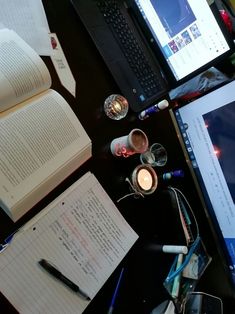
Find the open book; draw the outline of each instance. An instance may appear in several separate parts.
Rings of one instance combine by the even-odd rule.
[[[18,219],[83,163],[91,157],[91,141],[81,124],[65,99],[55,91],[50,89],[51,81],[48,69],[37,53],[31,48],[14,32],[4,28],[0,33],[0,136],[0,207],[6,211],[14,222]]]
[[[46,314],[69,313],[81,314],[88,305],[89,301],[71,289],[64,283],[50,275],[38,262],[42,259],[47,260],[76,285],[92,300],[138,238],[138,236],[124,218],[94,175],[88,172],[71,186],[16,233],[11,242],[0,251],[0,290],[16,309],[22,314],[42,313]]]

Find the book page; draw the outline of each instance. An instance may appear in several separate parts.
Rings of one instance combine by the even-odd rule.
[[[6,250],[0,254],[0,290],[21,314],[43,313],[47,314],[70,313],[81,314],[90,302],[83,299],[59,281],[53,278],[38,265],[38,261],[43,258],[51,262],[67,277],[75,283],[92,299],[103,285],[127,253],[138,237],[121,214],[93,174],[88,173],[74,184],[53,202],[42,211],[32,225],[29,221],[29,227],[25,226],[23,231],[18,233]]]
[[[35,51],[27,44],[13,31],[6,29],[1,29],[0,32],[0,112],[5,110],[47,89],[51,87],[51,79],[49,71],[43,61]]]
[[[79,167],[81,162],[90,157],[90,150],[91,142],[83,127],[66,101],[55,90],[49,90],[17,107],[17,110],[11,109],[0,114],[0,132],[1,136],[0,147],[0,201],[11,209],[34,190],[35,194],[33,200],[48,193],[51,185],[47,185],[43,187],[54,173],[59,172],[59,176],[51,182],[55,187],[64,177],[64,175],[69,173]],[[70,169],[62,169],[68,164],[69,166],[76,156],[75,162]],[[32,205],[29,198],[26,203],[21,205],[24,208]],[[43,189],[38,189],[41,184]]]
[[[14,30],[19,36],[23,39],[40,55],[47,56],[51,55],[52,51],[50,40],[48,35],[50,32],[48,23],[44,8],[41,0],[1,0],[0,20],[4,27]]]

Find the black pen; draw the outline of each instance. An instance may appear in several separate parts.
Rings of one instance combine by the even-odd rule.
[[[56,278],[66,285],[72,290],[75,292],[79,293],[81,296],[87,300],[91,300],[89,296],[83,291],[79,288],[79,286],[74,283],[69,279],[62,274],[57,268],[50,263],[44,259],[42,259],[38,262],[42,268],[46,270],[49,274]]]

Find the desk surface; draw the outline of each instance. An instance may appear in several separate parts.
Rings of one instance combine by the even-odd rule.
[[[148,136],[150,143],[159,142],[166,147],[168,154],[168,161],[166,166],[156,170],[160,173],[175,169],[183,169],[185,173],[185,178],[175,183],[177,187],[183,191],[192,205],[199,220],[202,235],[205,239],[205,243],[213,261],[202,278],[200,284],[200,290],[223,297],[225,308],[235,307],[230,298],[226,282],[216,246],[213,242],[208,224],[197,195],[168,111],[163,111],[144,121],[138,120],[137,115],[130,111],[125,119],[118,121],[114,121],[107,118],[102,111],[104,99],[112,93],[120,93],[117,86],[81,22],[75,12],[69,0],[43,0],[51,32],[56,32],[77,83],[76,100],[61,86],[56,73],[49,58],[44,59],[51,73],[53,82],[52,87],[61,93],[68,101],[92,140],[93,157],[38,204],[18,222],[14,224],[2,210],[0,214],[0,241],[31,218],[83,174],[89,170],[93,172],[132,227],[140,235],[140,239],[113,274],[88,307],[84,313],[89,314],[107,312],[112,295],[121,267],[125,266],[125,273],[114,313],[133,313],[138,314],[149,313],[156,306],[167,298],[163,283],[174,256],[159,253],[149,256],[143,249],[143,243],[149,239],[158,239],[160,243],[164,241],[175,242],[175,237],[171,230],[172,222],[163,224],[163,220],[167,215],[167,209],[161,196],[161,186],[154,195],[144,199],[129,198],[117,204],[116,200],[128,192],[128,187],[124,180],[139,163],[139,156],[132,156],[125,160],[115,159],[107,149],[112,139],[129,133],[132,128],[141,128]],[[2,313],[16,313],[1,295],[0,301]]]

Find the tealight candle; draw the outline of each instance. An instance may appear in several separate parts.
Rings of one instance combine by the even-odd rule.
[[[115,101],[114,102],[112,109],[112,110],[114,114],[119,113],[117,114],[121,113],[122,108],[119,102]]]
[[[142,189],[147,191],[151,189],[153,182],[152,176],[150,172],[149,171],[145,169],[141,169],[137,174],[137,180],[139,185]]]
[[[134,170],[131,177],[133,186],[134,189],[139,192],[143,194],[149,194],[153,193],[156,189],[158,184],[158,179],[156,173],[153,168],[149,165],[138,165]]]

